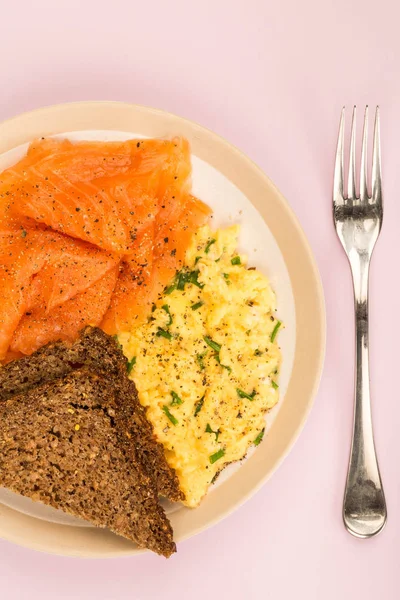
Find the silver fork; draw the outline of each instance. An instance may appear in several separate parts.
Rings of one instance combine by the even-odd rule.
[[[354,107],[352,123],[347,197],[344,193],[344,121],[345,109],[342,110],[335,166],[333,196],[333,213],[336,230],[350,263],[354,287],[356,330],[356,361],[353,435],[348,472],[343,505],[343,517],[346,528],[354,536],[365,538],[373,536],[380,532],[386,523],[387,515],[386,504],[376,454],[373,433],[370,396],[369,369],[368,312],[368,286],[370,259],[381,228],[383,213],[381,178],[380,135],[379,106],[376,110],[373,146],[372,179],[371,195],[368,194],[367,171],[368,106],[365,111],[360,173],[360,196],[356,195],[356,162],[355,158],[356,118],[356,107]]]

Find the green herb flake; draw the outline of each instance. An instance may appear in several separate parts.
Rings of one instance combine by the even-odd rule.
[[[216,442],[218,442],[218,438],[220,434],[220,430],[214,431],[208,423],[205,431],[208,433],[215,434],[216,438]]]
[[[127,370],[128,374],[130,374],[133,368],[136,363],[136,357],[134,357],[129,361],[127,361]]]
[[[260,433],[259,433],[254,441],[254,445],[257,446],[260,444],[264,436],[265,430],[265,428],[264,427]]]
[[[189,282],[195,285],[201,289],[204,288],[204,284],[203,284],[198,281],[199,272],[197,269],[196,271],[192,271],[189,276]]]
[[[239,256],[236,256],[231,259],[231,264],[234,265],[241,265],[241,260]]]
[[[206,357],[207,352],[205,352],[201,354],[196,354],[196,359],[198,363],[201,370],[203,370],[205,369],[204,360],[205,355]]]
[[[164,289],[164,293],[167,295],[170,295],[173,291],[177,289],[177,287],[175,283],[174,283]]]
[[[183,403],[183,401],[175,391],[170,391],[172,398],[171,406],[184,404]]]
[[[275,381],[271,381],[271,384],[272,386],[275,390],[279,388],[279,386]]]
[[[155,306],[157,305],[153,303],[152,305],[152,309],[151,312],[153,313],[156,309],[157,307]]]
[[[224,449],[220,449],[219,451],[213,454],[209,457],[210,463],[213,464],[225,455],[225,451]]]
[[[158,328],[157,334],[156,332],[157,337],[163,337],[168,340],[170,341],[171,340],[173,336],[167,331],[159,327]]]
[[[203,396],[196,404],[195,412],[194,413],[195,418],[201,410],[203,406],[205,398],[205,395],[203,395]]]
[[[223,277],[227,280],[229,280],[229,274],[225,273],[223,273]]]
[[[220,352],[221,348],[221,347],[217,342],[213,341],[210,337],[206,336],[203,337],[203,338],[207,345],[209,346],[218,353]]]
[[[185,285],[187,282],[188,275],[184,271],[180,271],[178,275],[177,285],[177,289],[181,291],[184,290]]]
[[[258,349],[257,348],[254,352],[254,355],[257,356],[261,356],[262,354],[262,352]]]
[[[166,304],[162,306],[162,309],[168,314],[169,318],[169,323],[168,321],[167,326],[171,325],[173,321],[171,314],[169,310],[169,306]]]
[[[27,232],[26,230],[22,230],[21,235],[22,238],[25,238],[27,236]]]
[[[256,394],[254,390],[251,395],[238,388],[236,390],[239,397],[241,398],[245,398],[251,400],[251,401],[254,400],[254,397]]]
[[[231,367],[227,365],[222,364],[220,358],[219,353],[216,353],[215,356],[215,358],[221,367],[225,368],[230,374],[232,371]]]
[[[282,323],[279,321],[278,321],[275,326],[271,334],[270,338],[271,342],[274,342],[275,339],[279,329]]]
[[[198,310],[200,308],[204,305],[204,302],[201,301],[196,303],[192,305],[191,304],[191,309],[194,311]]]
[[[208,243],[205,248],[205,254],[208,254],[212,245],[215,243],[216,243],[216,239],[211,239]]]
[[[205,286],[198,281],[199,271],[195,270],[190,272],[186,271],[181,271],[177,274],[176,279],[176,289],[183,291],[187,283],[191,283],[195,285],[201,289]]]
[[[162,409],[165,414],[172,424],[176,426],[178,424],[178,420],[172,415],[168,408],[168,407],[169,406],[163,405]]]
[[[197,264],[201,258],[202,257],[198,256],[195,258],[195,262],[194,265],[198,265]]]

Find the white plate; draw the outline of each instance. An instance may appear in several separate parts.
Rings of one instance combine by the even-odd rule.
[[[26,139],[55,132],[71,140],[86,139],[113,140],[160,135],[184,134],[191,140],[193,149],[193,192],[213,209],[212,227],[218,228],[237,223],[241,225],[240,250],[248,255],[250,265],[254,265],[268,276],[277,295],[279,317],[285,324],[279,339],[282,348],[283,362],[280,378],[281,401],[267,416],[266,436],[263,444],[255,451],[251,449],[246,460],[225,469],[199,508],[191,509],[166,503],[165,507],[180,538],[186,537],[218,520],[242,501],[272,472],[292,444],[309,410],[321,369],[324,344],[324,316],[319,278],[308,247],[296,221],[279,193],[252,163],[221,139],[193,124],[173,116],[147,109],[114,103],[85,103],[78,105],[66,105],[21,116],[20,121],[28,118],[33,135]],[[85,522],[0,488],[0,535],[4,527],[1,506],[10,508],[14,520],[23,514],[37,527],[39,519],[47,527],[64,525],[64,530],[93,529]],[[299,394],[301,409],[287,410],[283,420],[277,417],[293,398],[286,400],[286,392],[293,384],[293,366],[295,361],[306,367],[305,357],[296,354],[296,339],[300,334],[306,337],[303,320],[298,318],[306,311],[305,302],[313,304],[314,313],[309,322],[315,323],[318,330],[310,343],[310,360],[308,364],[311,376],[307,390],[301,389]],[[39,544],[41,549],[69,554],[109,556],[109,543],[103,548],[80,548],[78,540],[75,545],[72,537],[68,548],[59,549],[55,543]],[[133,128],[135,119],[124,130],[111,128],[109,124],[121,110],[137,117],[141,114],[146,118],[135,122],[143,126]],[[16,162],[26,151],[26,143],[0,155],[0,171]],[[46,117],[53,111],[62,115],[61,122],[79,125],[79,130],[64,130],[61,124],[50,129]],[[214,155],[218,148],[227,161],[238,160],[243,173],[222,169]],[[266,454],[271,438],[279,434],[280,427],[285,443],[271,462],[271,452]],[[224,491],[239,485],[239,474],[244,482],[243,493],[236,493],[234,504],[223,502]],[[245,195],[252,187],[245,184],[252,176],[257,178],[266,199]],[[91,124],[93,114],[88,112],[89,105],[101,109],[96,123],[103,129],[86,128],[84,123]],[[128,550],[116,542],[110,554],[133,553],[139,551],[132,544]],[[298,269],[303,269],[305,283],[311,287],[301,291],[296,272],[296,260]],[[298,245],[298,256],[289,254],[291,270],[287,267],[288,245]],[[29,536],[19,535],[17,541],[31,545]],[[159,121],[162,129],[154,132],[154,124]],[[249,479],[243,477],[249,471],[256,471]],[[269,216],[275,228],[274,234],[269,227]],[[297,299],[293,291],[294,278],[297,286]],[[277,241],[277,226],[283,236]],[[301,339],[302,347],[307,346],[307,339]],[[13,539],[12,533],[6,532],[5,537]],[[122,116],[121,123],[127,124],[128,120]],[[115,540],[121,540],[112,534],[107,534]],[[194,513],[199,513],[199,519],[193,518]],[[18,131],[15,139],[21,141]],[[11,121],[11,131],[16,131]],[[299,303],[304,309],[299,313]],[[2,127],[10,127],[10,121]]]

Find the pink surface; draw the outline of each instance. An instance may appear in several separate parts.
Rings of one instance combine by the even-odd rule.
[[[298,216],[315,252],[325,288],[328,319],[328,346],[323,379],[313,412],[293,452],[266,486],[252,500],[218,526],[180,545],[178,555],[168,561],[150,555],[111,561],[84,561],[43,555],[0,541],[0,594],[2,599],[161,599],[256,598],[324,600],[372,598],[379,594],[384,600],[399,599],[398,565],[400,545],[399,394],[397,390],[399,322],[397,310],[400,289],[394,274],[399,256],[398,228],[400,213],[397,184],[400,137],[400,43],[398,33],[398,3],[394,1],[296,0],[172,0],[159,2],[72,0],[3,3],[0,43],[1,69],[1,120],[39,106],[75,100],[110,99],[156,106],[197,121],[223,135],[254,159],[281,189]],[[385,210],[384,225],[373,262],[371,310],[372,382],[376,439],[389,513],[388,526],[377,539],[358,541],[345,532],[341,518],[341,504],[349,450],[352,412],[353,362],[353,311],[349,268],[332,226],[330,203],[332,171],[339,115],[342,104],[381,105]]]

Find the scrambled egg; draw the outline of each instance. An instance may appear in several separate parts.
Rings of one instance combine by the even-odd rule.
[[[236,253],[238,230],[236,226],[214,232],[207,226],[198,230],[187,253],[185,268],[179,273],[156,305],[148,322],[130,333],[120,334],[119,339],[132,366],[131,375],[136,384],[141,403],[148,408],[147,413],[159,441],[164,445],[168,462],[176,471],[188,506],[194,507],[198,504],[220,470],[229,463],[243,458],[250,446],[261,441],[265,426],[264,413],[275,405],[279,399],[278,376],[281,358],[277,340],[280,323],[275,316],[275,296],[266,277],[256,270],[246,269],[246,257]]]

